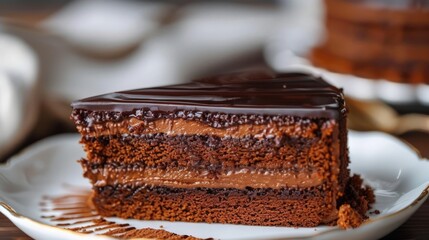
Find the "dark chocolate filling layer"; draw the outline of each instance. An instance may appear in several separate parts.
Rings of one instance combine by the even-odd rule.
[[[126,119],[133,118],[143,121],[146,123],[160,119],[180,119],[201,122],[215,128],[224,128],[244,124],[250,124],[261,125],[271,123],[275,123],[281,126],[286,125],[299,124],[308,125],[312,123],[316,123],[320,125],[324,122],[328,121],[329,119],[325,117],[314,119],[306,117],[302,117],[286,115],[274,115],[252,114],[225,113],[219,112],[214,112],[195,110],[180,110],[167,111],[153,110],[150,108],[139,108],[131,111],[125,111],[121,112],[113,111],[98,111],[83,109],[74,109],[71,116],[76,125],[86,127],[91,127],[93,124],[109,122],[121,122]]]
[[[222,195],[226,198],[233,195],[245,196],[250,200],[258,196],[271,195],[281,198],[299,200],[310,197],[326,197],[329,191],[325,191],[325,187],[321,186],[308,188],[282,188],[278,189],[268,188],[258,188],[246,187],[245,189],[225,188],[193,188],[189,189],[173,188],[162,186],[145,185],[145,186],[134,187],[118,184],[114,186],[94,187],[95,192],[100,194],[101,193],[113,196],[119,193],[126,198],[129,198],[138,194],[151,192],[152,194],[169,195],[180,195],[190,193],[195,193],[199,192],[208,196],[213,195],[219,196]]]

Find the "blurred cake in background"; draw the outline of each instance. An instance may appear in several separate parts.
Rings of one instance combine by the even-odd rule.
[[[429,83],[429,1],[425,0],[325,0],[326,12],[326,34],[324,42],[312,50],[310,58],[314,65],[337,73],[347,73],[366,78],[375,79],[385,79],[393,82],[418,84],[423,83]]]

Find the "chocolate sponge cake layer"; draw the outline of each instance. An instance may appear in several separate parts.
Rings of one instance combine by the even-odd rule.
[[[189,189],[145,186],[134,188],[119,185],[114,187],[109,186],[95,188],[94,202],[101,215],[150,220],[154,219],[172,221],[222,223],[273,226],[296,226],[313,227],[323,223],[329,223],[336,219],[336,211],[334,205],[328,205],[325,200],[327,191],[321,188],[312,188],[307,190],[295,189],[257,189],[247,188],[242,190],[223,188],[219,189],[213,188],[193,188]]]
[[[141,219],[281,226],[314,226],[334,221],[339,213],[337,203],[344,194],[349,177],[347,144],[346,109],[342,92],[319,78],[309,75],[296,73],[282,74],[257,74],[241,73],[205,79],[185,84],[155,88],[134,90],[103,95],[74,102],[72,117],[82,137],[81,141],[87,154],[81,161],[85,176],[91,181],[94,191],[94,205],[102,215]]]
[[[133,152],[126,149],[127,145],[136,145],[137,148],[141,148],[142,155],[154,151],[157,155],[145,160],[149,162],[156,161],[158,154],[172,155],[172,153],[163,150],[172,150],[168,145],[177,146],[181,145],[178,154],[183,154],[185,150],[193,151],[199,155],[204,153],[193,148],[204,148],[212,154],[205,159],[218,159],[214,156],[223,157],[216,151],[228,148],[234,148],[231,150],[237,150],[245,148],[250,149],[240,154],[253,154],[265,148],[273,148],[272,154],[276,154],[275,150],[288,147],[289,151],[299,152],[305,149],[310,148],[314,145],[319,145],[320,149],[331,145],[339,139],[333,136],[337,134],[338,126],[338,122],[327,119],[315,121],[307,119],[297,121],[288,125],[278,126],[274,123],[269,125],[250,125],[241,130],[242,125],[228,129],[214,129],[208,126],[201,126],[200,130],[179,128],[175,130],[173,124],[167,126],[161,130],[157,127],[154,132],[150,127],[145,128],[146,131],[126,131],[102,130],[103,134],[97,134],[95,131],[91,132],[80,132],[85,135],[82,140],[87,147],[86,151],[90,154],[90,158],[99,162],[110,161],[117,161],[129,163],[140,160],[143,156],[137,156],[138,152]],[[290,154],[273,157],[287,158],[289,155],[289,161],[296,161],[295,154],[293,160]],[[248,156],[246,161],[253,161],[258,156]],[[196,127],[194,122],[184,122],[192,127]],[[180,158],[180,156],[169,156],[175,159]],[[116,147],[125,149],[111,149]],[[126,150],[128,154],[123,154]],[[305,155],[301,158],[307,158]],[[131,127],[131,123],[130,125],[125,128]]]

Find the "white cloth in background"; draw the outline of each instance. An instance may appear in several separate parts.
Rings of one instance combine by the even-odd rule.
[[[36,93],[38,66],[37,59],[33,51],[21,40],[15,37],[0,32],[0,125],[0,159],[7,154],[18,144],[23,140],[32,128],[36,119],[39,105],[37,100]]]
[[[101,0],[78,0],[72,2],[68,5],[43,22],[42,21],[41,27],[51,33],[60,36],[75,47],[98,54],[115,53],[141,42],[143,38],[159,27],[160,23],[157,18],[173,6],[155,2],[149,3],[142,3],[135,1]]]

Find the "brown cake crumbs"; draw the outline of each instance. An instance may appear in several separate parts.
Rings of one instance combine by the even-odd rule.
[[[375,202],[375,196],[372,189],[368,186],[363,185],[363,181],[359,175],[353,175],[349,180],[344,196],[341,203],[338,205],[344,204],[348,204],[354,209],[362,216],[367,219],[366,212],[371,208],[370,205]]]
[[[348,204],[344,204],[340,207],[339,212],[339,218],[337,222],[338,226],[343,229],[354,228],[358,227],[362,224],[364,219],[363,218],[359,213]]]
[[[363,181],[359,175],[353,175],[349,180],[346,189],[344,197],[339,201],[340,208],[339,208],[337,224],[340,228],[346,229],[359,227],[368,216],[366,215],[367,211],[371,208],[371,204],[375,202],[375,196],[371,187],[363,185]],[[379,212],[380,211],[376,210],[374,212]]]
[[[376,214],[377,215],[381,213],[379,210],[373,210],[375,211],[371,211],[370,214]]]

